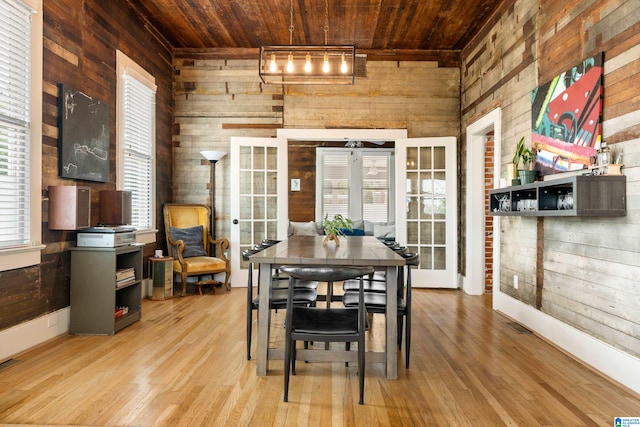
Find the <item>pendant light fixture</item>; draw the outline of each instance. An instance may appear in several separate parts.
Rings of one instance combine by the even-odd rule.
[[[259,74],[264,84],[288,84],[303,85],[307,84],[328,85],[336,84],[345,85],[354,85],[355,45],[328,45],[329,17],[328,0],[325,0],[325,24],[323,28],[325,42],[324,46],[319,45],[293,46],[294,17],[293,12],[293,0],[290,0],[289,46],[264,46],[260,47]]]

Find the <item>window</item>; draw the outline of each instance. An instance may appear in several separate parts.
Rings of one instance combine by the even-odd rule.
[[[117,187],[121,190],[130,191],[132,195],[132,223],[138,230],[137,235],[140,242],[147,243],[155,241],[155,124],[155,105],[156,87],[154,78],[120,51],[117,53],[118,71],[118,150]]]
[[[385,149],[371,149],[317,148],[317,196],[316,215],[317,219],[323,219],[327,214],[331,217],[336,214],[341,214],[355,220],[359,219],[379,223],[390,222],[394,220],[394,204],[395,198],[394,185],[393,150]]]
[[[41,205],[42,73],[42,6],[40,1],[30,0],[0,0],[0,213],[0,263],[3,269],[14,269],[40,263]]]

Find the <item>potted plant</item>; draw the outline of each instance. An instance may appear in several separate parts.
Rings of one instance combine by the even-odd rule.
[[[517,144],[512,162],[517,170],[519,179],[521,184],[525,184],[533,182],[535,178],[535,171],[531,167],[535,158],[535,154],[533,149],[525,147],[524,142],[525,139],[523,135]],[[522,169],[519,168],[520,163],[522,163]]]
[[[323,245],[327,245],[329,241],[334,241],[337,247],[340,243],[339,240],[339,236],[344,234],[344,230],[352,231],[353,226],[353,222],[351,219],[343,217],[341,214],[334,215],[333,219],[329,219],[327,214],[324,219],[322,223],[323,229],[325,233],[326,237],[323,241]]]

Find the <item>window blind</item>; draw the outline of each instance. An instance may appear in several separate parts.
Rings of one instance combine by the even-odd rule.
[[[392,214],[394,208],[395,192],[392,185],[394,172],[392,167],[393,155],[392,151],[380,149],[369,149],[347,150],[340,148],[318,148],[317,174],[319,187],[317,193],[321,204],[316,212],[323,218],[328,214],[330,218],[337,213],[353,219],[361,219],[377,223],[385,223],[393,220]]]
[[[30,102],[31,78],[31,11],[22,2],[14,0],[0,0],[0,247],[10,247],[29,243],[30,237]]]
[[[322,219],[327,215],[331,218],[336,214],[340,214],[345,217],[349,217],[349,197],[350,191],[349,187],[350,177],[350,153],[342,154],[325,154],[322,158],[322,169],[321,173],[322,179]]]
[[[368,221],[385,223],[389,221],[390,180],[389,155],[379,156],[363,155],[362,160],[362,213],[363,219]]]
[[[155,92],[132,76],[124,75],[123,148],[123,189],[132,193],[132,225],[141,230],[152,229],[152,199],[153,161],[154,157],[153,148],[153,138],[155,114]]]

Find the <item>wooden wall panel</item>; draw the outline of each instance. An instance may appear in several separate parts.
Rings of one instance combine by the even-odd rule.
[[[289,181],[289,220],[301,222],[315,221],[315,197],[316,193],[315,189],[316,181],[316,151],[317,147],[323,145],[320,143],[294,143],[290,144],[288,149],[289,165],[289,179],[300,179],[300,191],[291,191]]]
[[[535,307],[537,298],[542,311],[636,357],[640,354],[640,292],[636,286],[640,268],[640,249],[637,244],[640,227],[640,124],[638,80],[640,43],[640,2],[607,0],[595,2],[572,0],[564,2],[549,0],[529,1],[517,1],[488,26],[480,36],[464,49],[462,60],[462,129],[496,107],[502,109],[502,169],[510,161],[520,134],[528,140],[531,131],[530,94],[535,87],[591,55],[604,51],[605,56],[603,130],[604,139],[625,152],[624,173],[627,177],[627,216],[620,218],[545,218],[539,226],[534,218],[516,217],[503,218],[501,222],[501,283],[494,283],[503,292]],[[519,277],[520,288],[516,291],[511,284],[516,273]],[[537,248],[543,248],[541,256],[534,256]],[[543,284],[541,294],[537,294],[539,284]]]
[[[460,69],[440,67],[437,61],[412,62],[408,61],[383,61],[367,62],[367,78],[356,78],[356,85],[331,87],[262,85],[257,72],[257,61],[213,58],[208,60],[198,53],[190,57],[185,50],[174,60],[175,76],[175,123],[173,135],[174,173],[173,177],[175,201],[210,204],[209,164],[202,161],[199,151],[205,149],[219,149],[229,151],[231,136],[274,137],[278,128],[406,128],[410,137],[459,136],[459,103]],[[296,164],[304,159],[303,165],[297,167],[292,161],[290,173],[297,173],[302,180],[301,185],[312,190],[289,195],[290,218],[301,221],[313,219],[315,206],[311,199],[315,193],[315,177],[303,168],[315,168],[315,152],[309,152],[315,145],[289,148],[294,151]],[[217,229],[220,235],[229,235],[230,226],[228,158],[223,158],[216,166],[216,209]]]
[[[86,185],[92,189],[92,226],[98,223],[98,192],[105,189],[115,189],[116,75],[116,49],[120,49],[154,76],[158,87],[156,132],[157,180],[157,229],[162,229],[161,207],[164,203],[172,200],[171,181],[172,177],[171,128],[173,110],[172,95],[172,55],[161,40],[153,37],[130,9],[126,0],[101,1],[97,0],[48,0],[44,2],[43,109],[43,145],[42,152],[43,222],[42,241],[46,244],[41,265],[0,273],[0,281],[3,285],[0,295],[0,329],[7,328],[65,307],[69,305],[69,283],[70,259],[67,248],[76,240],[76,232],[47,230],[47,188],[51,185]],[[61,179],[58,175],[57,123],[58,115],[57,83],[68,84],[104,101],[109,105],[110,167],[109,183],[99,183]],[[149,255],[153,253],[154,245],[148,245],[144,251]],[[161,232],[157,240],[162,244],[165,238]]]
[[[277,128],[282,128],[283,118],[282,87],[262,85],[258,75],[256,61],[217,59],[202,59],[200,55],[189,57],[183,54],[174,59],[174,71],[175,119],[172,133],[174,166],[173,175],[174,200],[179,203],[199,203],[211,206],[210,163],[200,155],[200,150],[217,150],[230,151],[230,138],[234,136],[275,137]],[[219,236],[230,236],[230,201],[229,194],[230,182],[229,159],[228,155],[216,163],[216,229]]]
[[[329,128],[342,127],[365,128],[407,128],[409,137],[430,136],[459,136],[459,70],[455,68],[438,68],[436,63],[396,62],[367,62],[367,78],[357,78],[354,86],[317,89],[313,87],[287,87],[285,99],[285,115],[287,127],[304,128]]]

